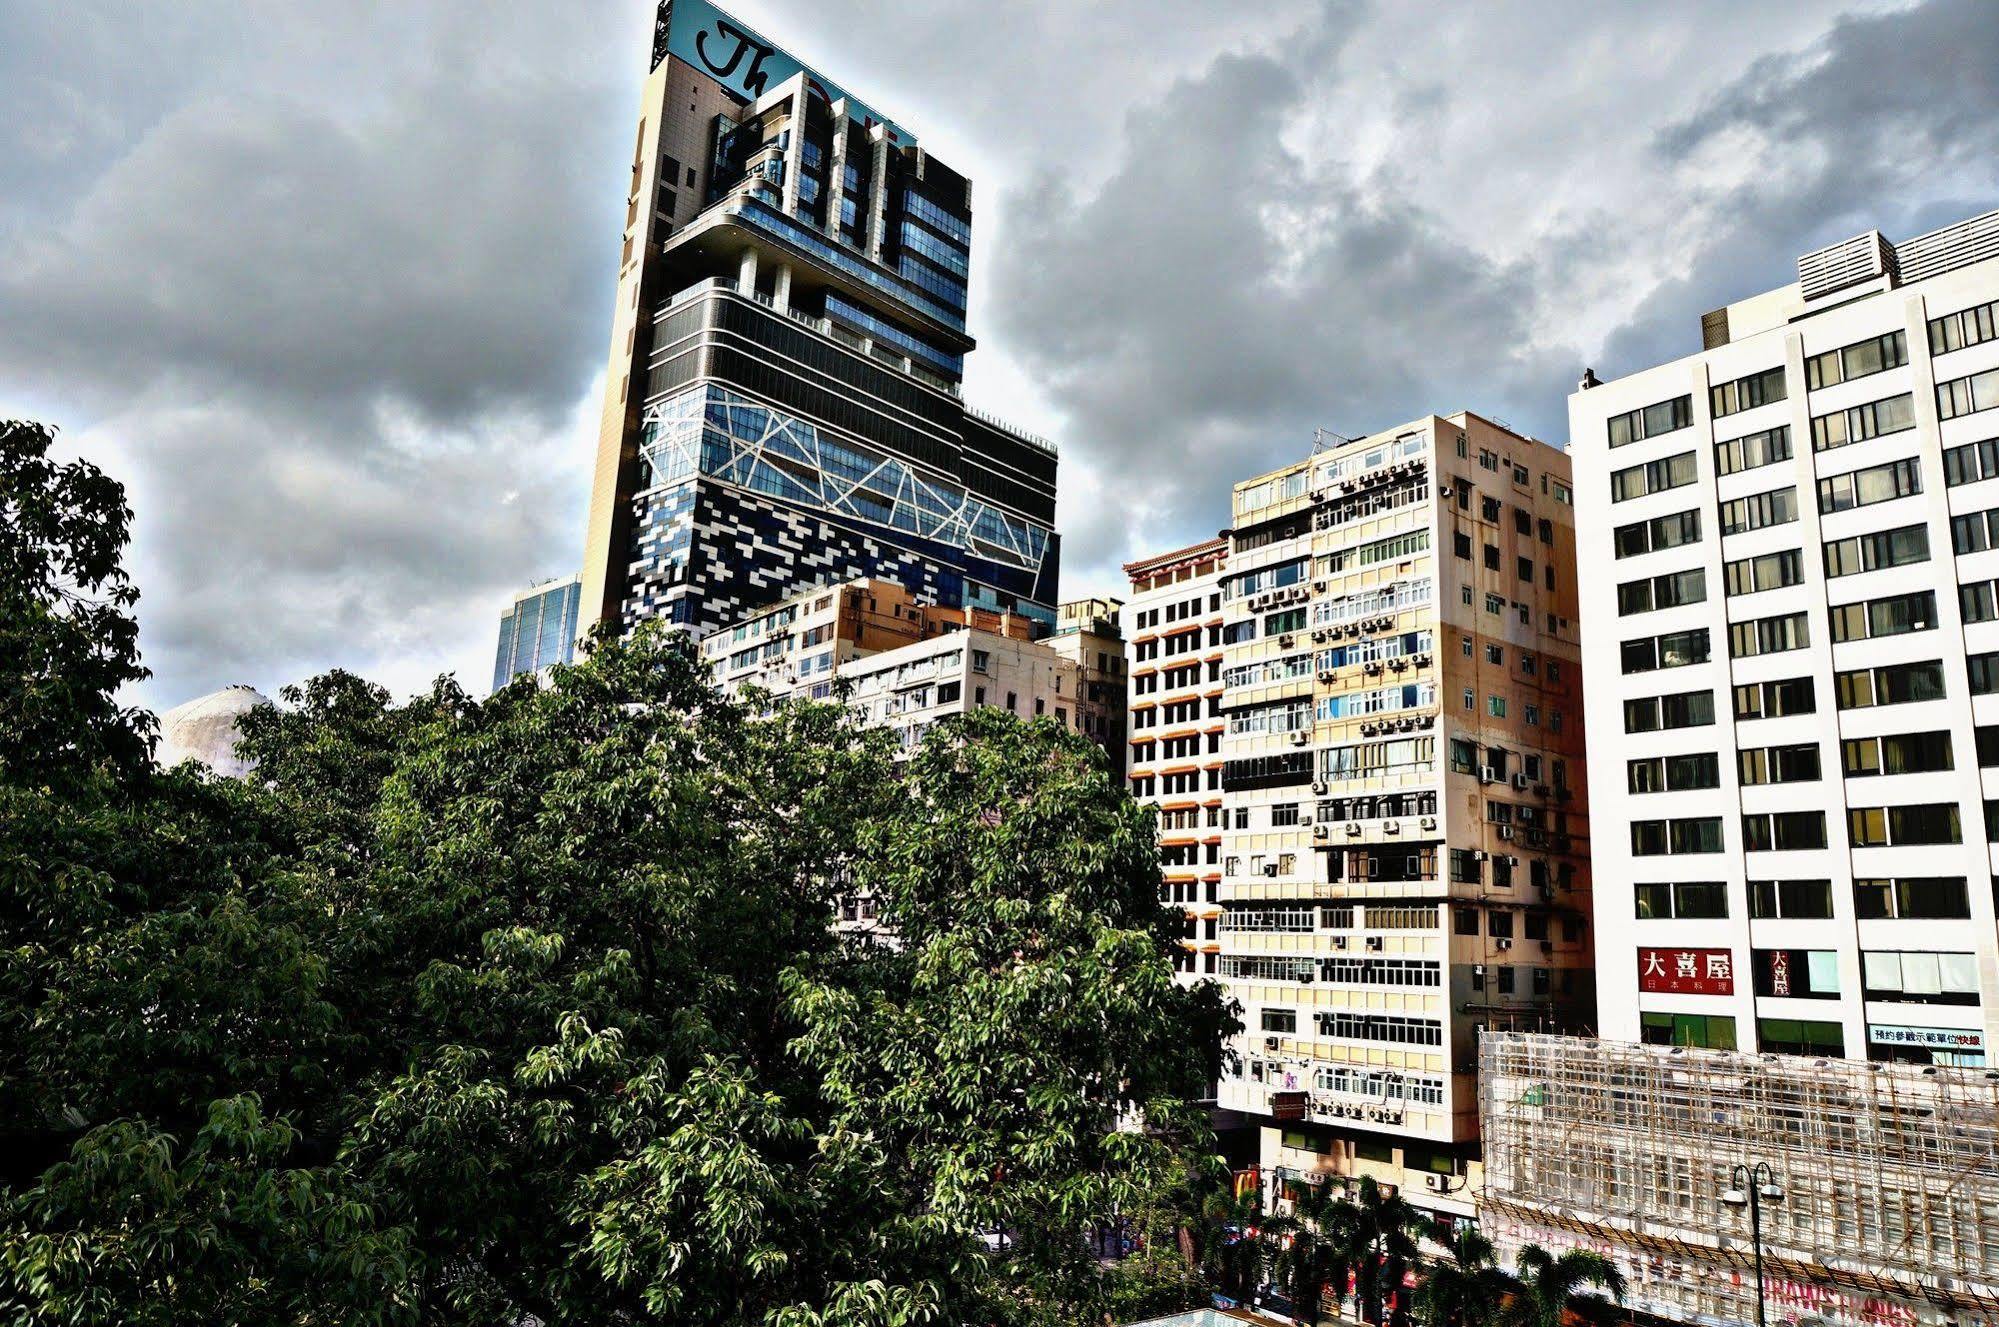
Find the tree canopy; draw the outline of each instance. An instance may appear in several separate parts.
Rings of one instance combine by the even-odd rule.
[[[1199,1096],[1228,1020],[1216,991],[1174,984],[1151,820],[1123,794],[1098,750],[1058,725],[984,710],[937,727],[908,755],[835,705],[725,697],[675,639],[652,629],[598,642],[584,662],[474,700],[448,679],[407,703],[338,671],[303,683],[243,722],[248,781],[153,765],[151,718],[120,699],[143,671],[121,555],[129,517],[120,488],[84,462],[55,463],[49,430],[0,424],[0,1294],[17,1322],[843,1324],[1093,1322],[1132,1297],[1196,1294],[1178,1266],[1147,1288],[1101,1266],[1084,1238],[1093,1225],[1156,1208],[1205,1153]],[[851,935],[830,924],[843,891],[872,893],[895,941]]]

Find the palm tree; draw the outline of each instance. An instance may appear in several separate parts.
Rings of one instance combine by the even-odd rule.
[[[1449,1248],[1449,1260],[1433,1262],[1414,1296],[1414,1308],[1429,1327],[1493,1327],[1509,1298],[1519,1292],[1519,1282],[1495,1264],[1493,1243],[1468,1224],[1461,1224],[1448,1231],[1440,1225],[1434,1233],[1437,1242]]]
[[[1226,1185],[1211,1192],[1201,1207],[1202,1247],[1199,1252],[1200,1266],[1222,1293],[1239,1301],[1246,1301],[1259,1282],[1264,1256],[1262,1226],[1264,1219],[1260,1186],[1239,1192]]]
[[[1277,1238],[1273,1274],[1292,1302],[1294,1315],[1316,1325],[1321,1315],[1324,1290],[1331,1285],[1342,1295],[1355,1265],[1351,1256],[1356,1242],[1341,1234],[1355,1225],[1358,1209],[1330,1191],[1330,1185],[1306,1186],[1294,1201],[1292,1215],[1273,1218],[1268,1227]]]
[[[1381,1325],[1387,1288],[1400,1287],[1406,1274],[1420,1262],[1420,1237],[1428,1224],[1420,1213],[1398,1195],[1384,1195],[1373,1177],[1361,1177],[1352,1200],[1335,1200],[1329,1229],[1321,1232],[1332,1246],[1331,1265],[1338,1269],[1337,1282],[1344,1282],[1349,1271],[1353,1276],[1354,1291],[1363,1321]],[[1405,1316],[1398,1307],[1397,1318]]]
[[[1518,1259],[1518,1289],[1503,1315],[1508,1327],[1562,1327],[1566,1314],[1573,1314],[1587,1323],[1608,1324],[1618,1320],[1616,1305],[1621,1305],[1627,1290],[1626,1279],[1614,1261],[1598,1253],[1573,1249],[1557,1256],[1534,1244],[1521,1250]],[[1584,1286],[1597,1286],[1609,1292],[1611,1299],[1582,1291]]]

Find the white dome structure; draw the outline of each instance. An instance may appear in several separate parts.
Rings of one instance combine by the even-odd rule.
[[[245,712],[272,703],[252,687],[238,684],[184,703],[160,715],[160,733],[155,759],[161,768],[168,768],[190,759],[204,764],[221,776],[240,778],[250,773],[253,763],[237,757],[238,721]]]

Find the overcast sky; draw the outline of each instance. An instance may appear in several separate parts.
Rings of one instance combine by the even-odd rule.
[[[1314,425],[1354,434],[1467,407],[1563,443],[1566,395],[1585,363],[1606,378],[1697,349],[1700,311],[1794,279],[1796,254],[1875,226],[1897,239],[1999,205],[1999,4],[1499,4],[1022,0],[737,0],[740,16],[902,123],[976,182],[969,399],[1059,441],[1066,596],[1120,590],[1119,562],[1212,533],[1227,521],[1227,483],[1306,453]],[[160,706],[239,680],[267,690],[338,664],[410,692],[447,670],[484,690],[499,612],[514,588],[578,567],[629,152],[652,15],[638,0],[303,5],[256,0],[0,0],[0,415],[42,418],[131,487],[148,701]]]

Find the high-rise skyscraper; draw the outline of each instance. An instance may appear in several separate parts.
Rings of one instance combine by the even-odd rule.
[[[1478,1177],[1476,1038],[1482,1028],[1581,1029],[1590,1011],[1588,838],[1569,464],[1563,452],[1470,413],[1425,418],[1363,440],[1334,439],[1305,460],[1237,485],[1226,552],[1207,545],[1134,566],[1130,719],[1133,794],[1160,809],[1168,897],[1190,907],[1202,960],[1244,1008],[1238,1061],[1219,1081],[1219,1103],[1257,1124],[1262,1161],[1278,1189],[1374,1176],[1438,1215],[1471,1216]]]
[[[869,576],[896,581],[927,601],[1016,612],[1053,625],[1059,542],[1052,529],[1057,461],[1051,445],[968,408],[961,396],[972,214],[970,181],[928,153],[913,134],[704,0],[661,3],[635,143],[583,579],[582,626],[655,617],[706,632],[805,589]]]
[[[573,660],[579,629],[580,576],[573,575],[535,585],[517,593],[500,621],[492,688],[496,691],[518,675]]]

